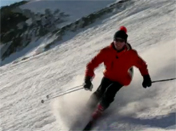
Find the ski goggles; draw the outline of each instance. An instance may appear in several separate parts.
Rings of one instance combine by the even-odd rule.
[[[122,42],[120,43],[125,42],[125,40],[120,38],[116,38],[115,41],[116,42]]]

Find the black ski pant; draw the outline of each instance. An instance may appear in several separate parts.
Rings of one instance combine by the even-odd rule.
[[[95,92],[93,93],[91,97],[93,98],[93,96],[95,101],[96,99],[96,102],[100,102],[100,103],[103,107],[104,109],[108,108],[110,104],[114,101],[114,98],[116,94],[116,93],[124,86],[119,83],[114,81],[112,81],[107,78],[103,77],[101,82],[99,86]]]

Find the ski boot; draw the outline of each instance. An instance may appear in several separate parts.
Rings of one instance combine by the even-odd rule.
[[[99,118],[102,114],[104,110],[103,106],[100,104],[98,104],[97,108],[95,110],[92,115],[93,120],[95,120]]]

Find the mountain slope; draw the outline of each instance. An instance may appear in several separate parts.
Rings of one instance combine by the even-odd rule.
[[[21,6],[20,8],[25,9],[29,9],[33,12],[38,13],[44,13],[46,9],[50,9],[53,12],[58,9],[62,12],[69,15],[69,19],[68,17],[69,22],[80,18],[84,16],[89,15],[89,14],[99,10],[115,2],[117,0],[101,1],[67,1],[61,1],[57,0],[55,1],[51,1],[39,0],[41,1],[35,0]]]
[[[78,85],[82,84],[84,75],[85,67],[87,63],[102,47],[106,46],[112,41],[113,35],[120,25],[125,25],[128,30],[128,39],[131,44],[147,62],[152,79],[155,80],[175,77],[175,52],[176,46],[175,31],[176,25],[174,24],[176,11],[175,8],[174,0],[149,1],[141,0],[142,1],[133,0],[134,4],[130,6],[120,13],[107,17],[102,21],[98,21],[87,29],[77,33],[73,38],[68,40],[61,45],[56,47],[49,51],[37,56],[17,64],[10,64],[0,68],[1,73],[0,76],[0,100],[1,124],[2,130],[9,131],[26,131],[30,130],[35,131],[55,131],[69,129],[69,125],[74,125],[78,117],[81,122],[80,125],[83,125],[84,116],[79,112],[91,93],[83,90],[49,101],[44,104],[40,103],[41,99],[45,99],[46,95],[55,96],[60,92]],[[135,70],[135,73],[133,81],[131,85],[123,88],[117,95],[113,104],[105,113],[103,119],[98,122],[94,129],[97,130],[142,130],[149,131],[162,130],[174,130],[175,122],[175,81],[162,82],[154,84],[151,88],[143,89],[141,85],[142,79],[138,70]],[[93,82],[95,90],[101,80],[103,67],[102,65],[96,71],[96,76]],[[71,36],[67,36],[65,39],[69,38]]]

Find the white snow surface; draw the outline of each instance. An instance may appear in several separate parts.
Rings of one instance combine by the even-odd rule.
[[[16,64],[10,64],[0,67],[0,131],[66,131],[72,128],[78,129],[83,127],[87,121],[87,116],[83,111],[85,104],[92,92],[80,90],[61,97],[49,100],[42,104],[40,100],[45,99],[47,94],[51,98],[66,90],[82,84],[86,65],[97,52],[102,48],[110,44],[113,38],[113,35],[120,25],[125,25],[128,30],[128,42],[138,51],[140,55],[147,63],[152,80],[157,80],[176,77],[176,28],[175,19],[176,21],[176,5],[175,0],[161,0],[157,1],[149,0],[133,0],[134,3],[130,5],[119,13],[107,17],[97,22],[92,26],[75,34],[68,34],[74,36],[60,45],[50,50],[32,58]],[[176,85],[176,80],[171,81],[154,83],[151,87],[146,89],[142,88],[142,78],[138,70],[135,68],[134,78],[130,85],[121,89],[117,94],[114,102],[104,113],[104,114],[94,127],[94,131],[99,130],[108,131],[112,130],[129,131],[172,131],[176,130],[176,101],[175,91]],[[101,66],[95,71],[96,75],[93,81],[95,91],[100,82],[102,77],[103,66]]]

